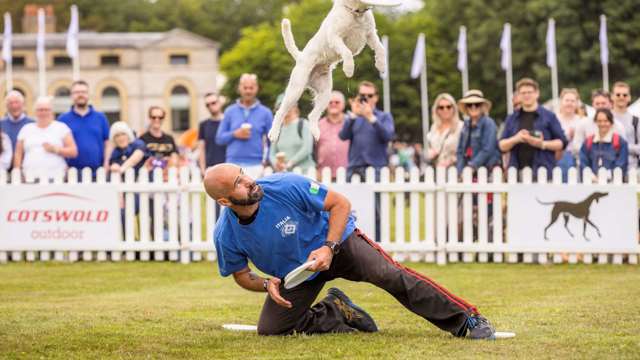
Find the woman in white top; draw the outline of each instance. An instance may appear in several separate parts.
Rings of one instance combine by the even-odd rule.
[[[564,152],[560,151],[556,154],[557,166],[562,169],[563,181],[567,181],[569,168],[576,166],[581,144],[576,142],[576,130],[585,120],[580,114],[580,109],[581,103],[579,94],[577,90],[573,88],[566,88],[561,91],[560,98],[560,105],[559,112],[556,114],[559,120],[566,137],[569,143]]]
[[[454,98],[449,93],[442,93],[436,97],[432,110],[433,125],[427,135],[427,147],[425,151],[426,160],[431,166],[438,167],[448,167],[456,164],[456,152],[463,123],[460,119],[457,104]]]
[[[4,171],[8,170],[11,164],[13,157],[12,145],[10,139],[7,134],[5,134],[0,130],[0,171]]]
[[[71,132],[67,125],[54,120],[51,97],[39,97],[35,104],[36,122],[24,126],[18,134],[14,160],[14,168],[21,168],[26,178],[31,179],[38,177],[51,178],[65,174],[67,167],[65,158],[73,158],[77,156],[77,148]]]

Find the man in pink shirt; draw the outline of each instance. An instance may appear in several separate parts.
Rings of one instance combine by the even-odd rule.
[[[319,172],[327,166],[331,169],[332,176],[335,180],[337,168],[342,167],[347,168],[348,164],[348,154],[350,142],[341,140],[338,135],[342,128],[345,118],[345,97],[340,91],[333,91],[332,96],[327,111],[327,116],[321,119],[319,123],[320,131],[321,135],[318,141],[316,150],[317,152],[317,164]]]

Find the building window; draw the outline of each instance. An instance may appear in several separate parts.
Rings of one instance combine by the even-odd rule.
[[[188,90],[183,86],[178,85],[172,89],[171,93],[170,102],[172,129],[175,131],[185,131],[189,129],[190,125],[190,107],[191,99]]]
[[[110,86],[105,88],[102,92],[101,106],[100,110],[105,114],[110,124],[121,120],[121,105],[120,92],[114,87]]]
[[[12,66],[15,67],[24,67],[25,65],[25,57],[23,56],[13,56],[12,59]]]
[[[173,65],[188,65],[189,63],[189,56],[186,54],[174,54],[170,55],[170,64]]]
[[[72,61],[70,57],[66,56],[54,56],[53,59],[53,65],[56,66],[70,66],[72,65]]]
[[[104,66],[119,66],[120,64],[120,57],[117,55],[105,55],[101,56],[101,65]]]
[[[68,111],[72,105],[72,101],[70,95],[70,89],[65,86],[56,89],[54,93],[53,108],[56,118],[61,114]]]

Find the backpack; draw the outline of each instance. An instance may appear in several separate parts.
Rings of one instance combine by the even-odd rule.
[[[297,131],[298,135],[302,140],[303,136],[302,135],[304,124],[307,120],[303,118],[299,118],[299,120],[297,126]],[[314,139],[313,143],[312,152],[312,157],[313,161],[317,164],[317,155],[316,142]]]
[[[620,135],[617,133],[613,133],[612,142],[613,147],[617,154],[620,150],[621,145],[620,144]],[[591,135],[587,138],[586,143],[586,147],[587,151],[590,151],[593,145],[593,142],[595,135]]]

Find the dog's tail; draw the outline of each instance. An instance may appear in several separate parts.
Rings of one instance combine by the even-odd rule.
[[[539,204],[544,205],[553,205],[556,203],[554,202],[544,202],[540,200],[536,197],[536,200]]]
[[[282,20],[281,26],[282,34],[286,48],[293,58],[296,60],[300,57],[300,51],[296,45],[294,37],[292,33],[290,21],[286,18]]]

